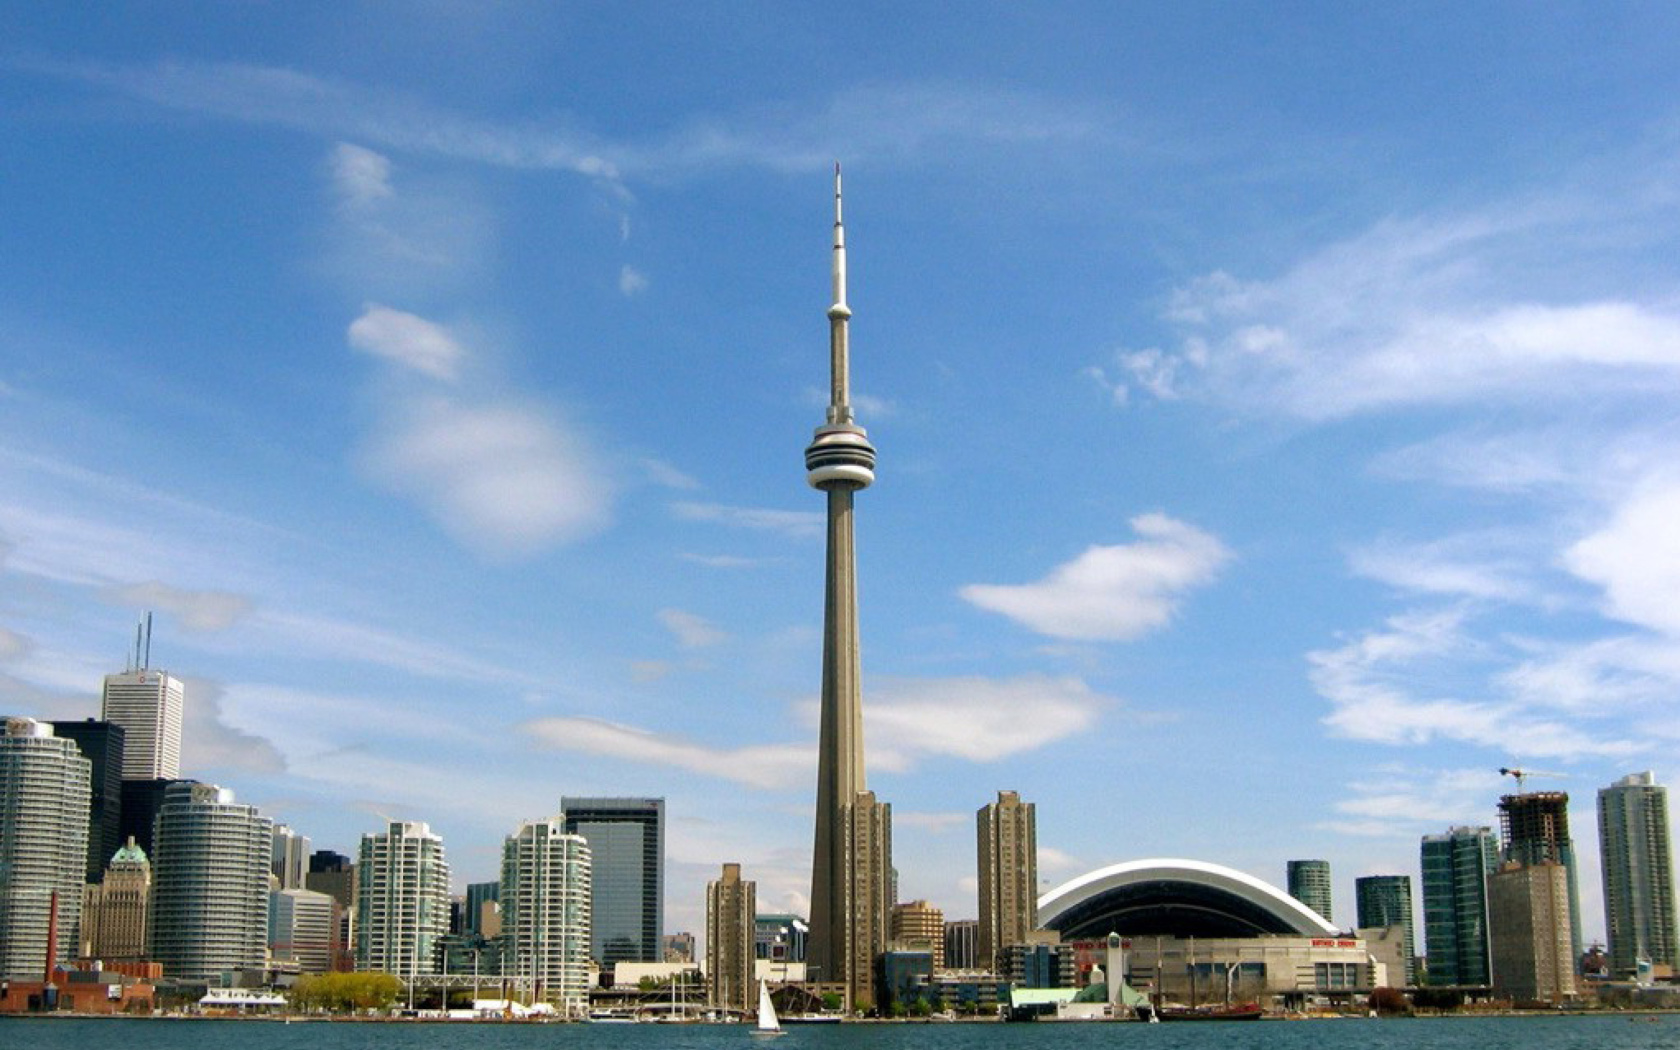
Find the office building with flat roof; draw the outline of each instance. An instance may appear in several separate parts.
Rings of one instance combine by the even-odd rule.
[[[1443,834],[1423,836],[1421,848],[1422,887],[1428,984],[1437,986],[1486,987],[1491,983],[1487,897],[1487,880],[1499,859],[1494,835],[1488,827],[1456,827]]]
[[[591,956],[603,969],[621,962],[662,962],[665,803],[663,798],[600,798],[566,797],[561,800],[565,832],[582,836],[588,842],[592,859],[592,911]]]
[[[102,693],[101,719],[123,726],[124,731],[123,780],[171,780],[179,778],[184,704],[184,685],[166,671],[145,668],[105,676]]]
[[[120,817],[121,811],[125,730],[116,723],[88,718],[83,720],[50,721],[55,737],[74,741],[81,752],[91,763],[91,791],[86,876],[88,883],[97,883],[103,878],[107,866],[124,842]]]

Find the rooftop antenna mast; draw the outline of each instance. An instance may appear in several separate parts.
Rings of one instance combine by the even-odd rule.
[[[152,632],[152,611],[147,611],[145,615],[145,644],[143,669],[149,669],[150,657],[150,648]]]

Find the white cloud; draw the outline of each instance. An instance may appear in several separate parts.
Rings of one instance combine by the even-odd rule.
[[[804,538],[822,534],[826,519],[820,511],[788,511],[775,509],[736,507],[712,503],[679,502],[672,505],[672,511],[679,519],[715,523],[754,530],[777,532],[793,538]]]
[[[480,552],[497,557],[526,557],[557,543],[574,541],[602,530],[610,519],[611,491],[579,439],[537,409],[513,404],[466,405],[447,398],[429,398],[393,406],[385,431],[377,437],[367,459],[369,469],[383,484],[423,505],[448,533]]]
[[[962,677],[942,678],[885,677],[868,681],[864,709],[871,761],[882,768],[907,769],[921,756],[952,757],[974,762],[993,762],[1042,747],[1091,728],[1105,709],[1118,706],[1119,701],[1094,691],[1079,678],[1028,675],[1011,678]]]
[[[361,206],[392,195],[390,180],[390,162],[388,158],[374,151],[343,141],[333,149],[330,160],[334,182],[346,204]]]
[[[1037,583],[1021,585],[972,584],[961,589],[961,596],[979,607],[1002,614],[1044,635],[1071,640],[1098,641],[1128,641],[1169,623],[1185,591],[1212,580],[1231,555],[1214,536],[1160,513],[1135,517],[1130,524],[1141,540],[1129,545],[1093,546]]]
[[[351,346],[441,380],[453,381],[465,356],[462,346],[442,327],[415,315],[376,304],[368,304],[361,315],[348,328],[348,340]]]
[[[1363,837],[1414,837],[1424,831],[1457,824],[1484,822],[1489,796],[1497,793],[1502,776],[1491,765],[1467,769],[1413,769],[1402,766],[1377,766],[1346,786],[1347,794],[1332,805],[1339,817],[1319,825],[1323,829]]]
[[[618,281],[619,292],[626,297],[632,297],[646,290],[649,284],[648,280],[644,275],[629,264],[624,264],[621,268]]]
[[[211,632],[225,630],[246,617],[254,606],[249,596],[224,591],[180,589],[154,580],[139,583],[107,587],[102,590],[100,597],[109,604],[136,609],[161,610],[178,618],[182,626],[191,631]]]
[[[189,678],[182,683],[187,697],[183,707],[182,754],[183,771],[188,775],[203,775],[208,771],[233,771],[249,773],[279,773],[285,771],[286,763],[278,749],[266,738],[234,727],[223,717],[223,701],[227,693],[220,683],[205,679]]]
[[[661,609],[657,614],[658,619],[675,637],[680,645],[686,648],[697,648],[715,645],[727,640],[728,635],[709,621],[695,614],[674,608]]]
[[[1680,483],[1664,478],[1647,483],[1619,505],[1604,527],[1580,540],[1565,552],[1564,563],[1575,574],[1604,588],[1606,615],[1680,639],[1680,504]]]
[[[592,718],[558,717],[532,721],[519,728],[545,747],[681,769],[762,789],[782,789],[804,783],[815,768],[815,748],[802,745],[767,745],[733,748],[708,747],[672,734],[658,733]]]

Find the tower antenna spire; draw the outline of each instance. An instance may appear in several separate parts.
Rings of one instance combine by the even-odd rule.
[[[834,180],[835,204],[832,262],[832,287],[833,303],[828,312],[831,328],[831,399],[827,417],[828,424],[850,424],[853,420],[849,394],[849,337],[848,324],[851,312],[847,303],[847,279],[846,252],[843,221],[841,165],[836,161]]]

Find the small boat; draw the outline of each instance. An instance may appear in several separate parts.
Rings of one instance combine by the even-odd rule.
[[[785,1030],[780,1025],[765,981],[761,979],[760,984],[756,1027],[753,1031],[753,1036],[769,1037],[785,1035]]]
[[[1216,1021],[1259,1020],[1265,1012],[1258,1004],[1249,1003],[1236,1005],[1189,1007],[1163,1007],[1158,1011],[1160,1020],[1165,1022],[1186,1021]]]

